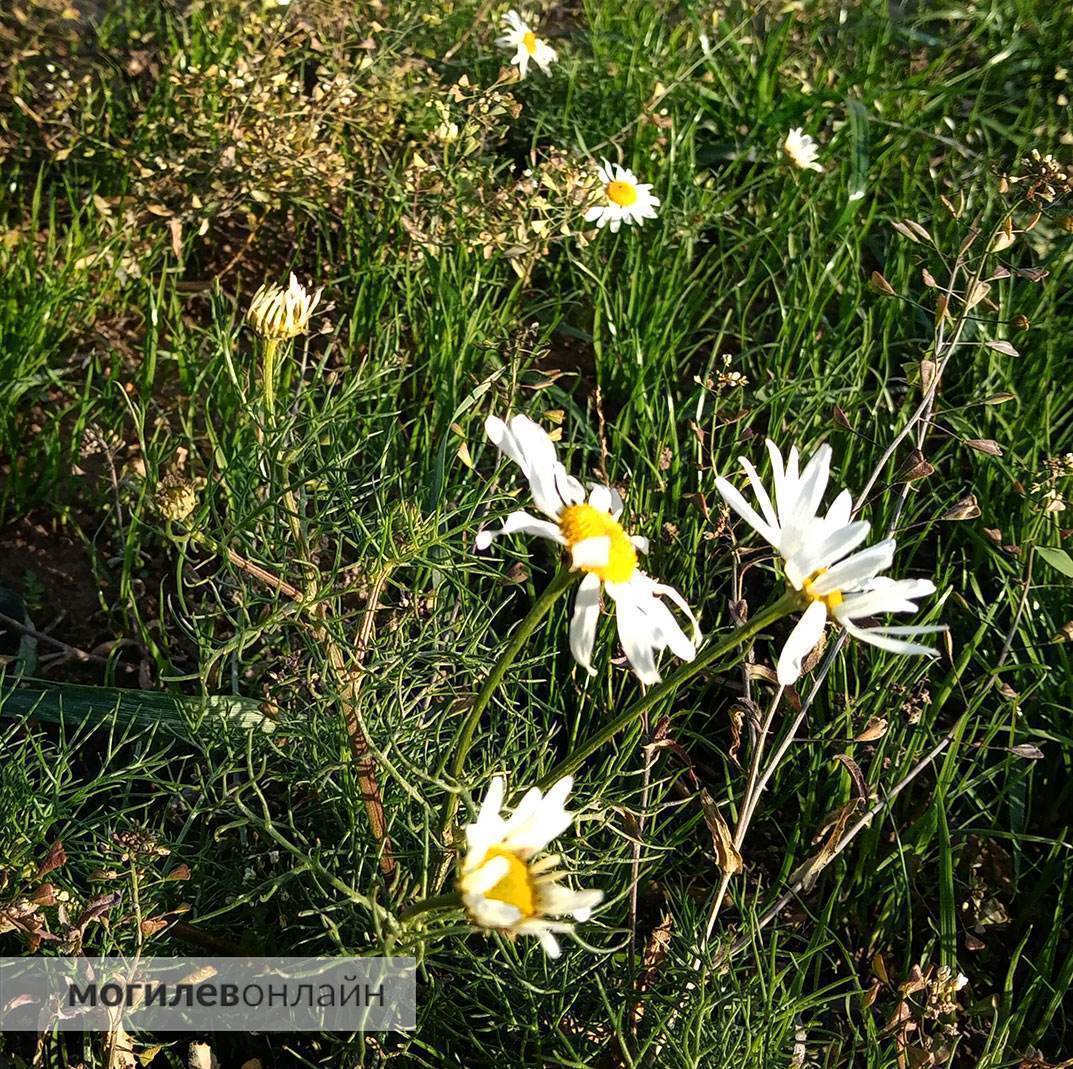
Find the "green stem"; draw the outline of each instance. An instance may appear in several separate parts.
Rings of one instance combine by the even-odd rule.
[[[452,891],[423,899],[409,905],[399,915],[399,921],[407,921],[422,913],[438,910],[461,907],[462,903],[460,893]]]
[[[279,343],[277,339],[267,338],[264,343],[262,378],[262,388],[266,412],[270,417],[274,414],[275,400],[275,379],[276,371],[275,360]]]
[[[580,574],[572,571],[565,564],[533,604],[527,616],[521,621],[500,655],[475,699],[460,733],[458,744],[451,767],[451,774],[456,781],[460,778],[465,761],[472,744],[475,731],[483,712],[504,677],[505,673],[537,626],[548,613],[556,601]],[[452,817],[457,804],[457,795],[452,795],[455,804],[450,807]]]
[[[731,650],[746,642],[771,624],[802,607],[801,595],[797,591],[789,590],[777,600],[766,607],[746,623],[704,650],[692,661],[682,665],[661,683],[650,690],[579,748],[574,751],[541,779],[540,786],[545,789],[580,766],[585,759],[663,700],[671,695],[687,681],[727,654]]]
[[[456,782],[460,779],[466,758],[472,745],[474,734],[483,712],[508,669],[529,637],[557,600],[579,575],[564,565],[537,599],[504,648],[475,699],[461,730],[450,773]],[[459,794],[453,791],[446,800],[441,832],[446,846],[450,846],[452,825],[459,803]]]

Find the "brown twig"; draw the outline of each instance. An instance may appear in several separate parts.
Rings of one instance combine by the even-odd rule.
[[[69,658],[84,663],[93,663],[107,666],[113,663],[109,659],[86,651],[66,643],[0,612],[0,624],[18,631],[28,637],[57,649]],[[134,665],[121,664],[117,666],[126,671],[137,671]]]
[[[388,833],[386,815],[379,786],[376,763],[360,716],[358,699],[362,675],[360,671],[368,642],[371,637],[380,595],[389,573],[386,569],[378,579],[368,600],[361,634],[357,644],[355,665],[349,667],[342,650],[330,631],[328,608],[323,602],[317,604],[317,591],[320,575],[312,561],[293,493],[288,486],[283,493],[283,502],[294,541],[306,563],[307,579],[304,597],[313,607],[314,635],[323,645],[339,689],[339,702],[359,789],[373,836],[380,848],[379,866],[383,874],[391,879],[396,870],[392,844]]]

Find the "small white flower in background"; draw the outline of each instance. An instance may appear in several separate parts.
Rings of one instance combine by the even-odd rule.
[[[692,661],[701,637],[695,618],[681,595],[671,587],[658,583],[638,568],[638,553],[648,554],[648,539],[627,534],[618,521],[624,505],[618,493],[604,485],[591,484],[588,500],[581,482],[569,475],[557,458],[554,444],[541,427],[523,415],[515,415],[506,422],[490,416],[485,425],[489,439],[521,468],[529,482],[536,507],[550,520],[543,520],[522,510],[509,514],[501,530],[480,532],[475,547],[485,550],[496,536],[520,532],[543,537],[567,548],[574,568],[585,573],[578,590],[570,630],[571,649],[576,661],[594,676],[591,660],[603,588],[614,602],[619,639],[636,674],[646,685],[660,681],[655,657],[667,647],[680,659]],[[668,597],[690,619],[693,637],[689,639],[660,597]]]
[[[510,62],[518,68],[520,77],[524,79],[527,75],[530,61],[534,62],[544,74],[549,74],[551,64],[557,61],[557,52],[536,35],[516,11],[512,9],[502,18],[508,32],[496,39],[496,46],[512,49],[516,52]]]
[[[557,958],[561,952],[554,933],[572,931],[571,922],[547,919],[551,917],[573,916],[574,920],[585,922],[604,896],[600,890],[573,891],[560,882],[559,855],[553,854],[534,860],[535,856],[572,824],[573,814],[563,807],[572,786],[572,777],[562,778],[544,796],[538,787],[530,789],[509,818],[503,819],[504,780],[495,776],[490,785],[475,822],[465,828],[467,847],[459,882],[463,902],[474,924],[484,928],[537,936],[549,957]]]
[[[613,234],[619,230],[622,223],[643,225],[644,220],[656,217],[660,199],[651,194],[652,184],[639,183],[632,171],[604,160],[598,167],[598,174],[601,185],[600,200],[585,213],[585,222],[596,222],[599,229],[607,225]]]
[[[803,133],[801,128],[795,128],[790,130],[785,139],[782,146],[783,153],[790,162],[799,169],[804,169],[822,173],[825,169],[818,161],[818,146],[815,140],[809,135]]]
[[[895,580],[878,574],[891,566],[896,543],[892,537],[852,554],[871,530],[868,521],[851,522],[852,498],[844,489],[821,517],[819,510],[829,478],[831,448],[824,444],[800,471],[797,450],[792,448],[785,464],[777,446],[768,439],[774,486],[774,503],[748,459],[739,458],[759,506],[759,514],[727,480],[718,477],[715,484],[727,504],[775,548],[781,556],[787,581],[810,602],[787,640],[777,663],[777,678],[781,685],[790,685],[800,677],[803,660],[820,641],[828,616],[861,641],[894,653],[937,656],[935,649],[906,640],[910,637],[946,630],[944,626],[861,626],[855,621],[888,613],[917,612],[915,600],[936,592],[931,580]]]
[[[288,340],[308,331],[310,317],[320,300],[322,288],[311,295],[298,281],[295,275],[291,273],[288,287],[284,289],[278,285],[267,283],[260,287],[251,301],[247,318],[260,335],[267,340]]]

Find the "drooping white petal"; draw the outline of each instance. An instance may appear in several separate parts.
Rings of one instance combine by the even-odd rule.
[[[495,538],[509,534],[520,533],[544,538],[565,546],[566,541],[557,525],[549,521],[540,519],[522,510],[510,514],[499,530],[485,530],[478,533],[474,542],[476,549],[480,551],[487,549]]]
[[[628,660],[639,679],[648,686],[659,682],[660,676],[656,667],[653,649],[653,628],[649,619],[631,599],[618,599],[616,605],[616,622],[619,639]]]
[[[675,588],[665,584],[656,583],[653,588],[654,594],[667,597],[688,617],[693,629],[693,644],[699,644],[702,638],[699,622],[685,599]]]
[[[677,657],[688,662],[694,660],[696,653],[695,645],[685,634],[678,622],[668,608],[656,597],[651,597],[643,608],[652,629],[652,645],[657,652],[668,647]]]
[[[474,917],[481,926],[491,928],[510,928],[520,920],[522,916],[521,911],[517,907],[497,899],[488,898],[475,894],[463,894],[463,901],[467,908],[473,913]]]
[[[840,623],[846,628],[847,632],[859,640],[888,652],[905,655],[920,655],[932,657],[939,657],[939,652],[933,647],[907,641],[891,635],[896,631],[900,634],[925,634],[945,630],[941,627],[923,626],[916,628],[861,628],[848,619],[841,619]]]
[[[789,635],[778,660],[777,669],[777,678],[780,685],[787,686],[792,685],[800,676],[804,659],[817,645],[823,633],[826,620],[826,605],[821,601],[814,601],[808,607]]]
[[[601,585],[599,577],[592,573],[587,573],[580,583],[574,605],[574,611],[570,626],[570,641],[571,651],[576,661],[591,675],[597,674],[591,665],[591,661],[600,609],[600,599]]]
[[[575,891],[560,883],[550,883],[540,888],[540,904],[542,912],[556,916],[572,915],[576,920],[585,921],[591,917],[592,910],[603,900],[603,892],[599,890],[587,890]]]
[[[545,925],[533,926],[533,932],[539,940],[543,949],[549,958],[554,959],[558,959],[561,954],[561,949],[557,940],[549,928]]]
[[[650,546],[650,541],[646,536],[636,535],[631,535],[630,541],[638,552],[646,556],[649,554]]]

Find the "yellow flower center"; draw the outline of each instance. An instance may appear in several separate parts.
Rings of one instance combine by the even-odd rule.
[[[506,859],[509,867],[505,876],[486,892],[485,897],[504,902],[517,908],[524,917],[531,917],[536,914],[535,899],[535,887],[527,864],[516,854],[499,846],[493,846],[487,852],[486,861],[491,858],[500,857]]]
[[[840,590],[835,590],[825,595],[820,595],[814,592],[813,585],[828,569],[822,568],[813,573],[803,584],[802,590],[810,601],[820,601],[824,602],[829,612],[833,614],[834,610],[843,603],[843,596]]]
[[[522,39],[523,45],[530,56],[535,56],[537,49],[537,39],[535,34],[531,31],[526,31]]]
[[[629,207],[636,202],[638,194],[636,186],[628,182],[613,180],[606,185],[606,194],[609,200],[621,207]]]
[[[597,575],[604,582],[622,583],[630,579],[637,567],[637,551],[621,525],[607,513],[586,504],[567,507],[559,517],[560,530],[570,550],[578,543],[591,538],[608,537],[610,542],[607,564],[602,566],[582,565],[581,570]]]

